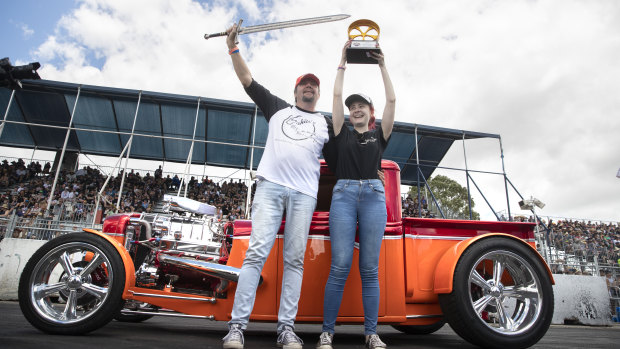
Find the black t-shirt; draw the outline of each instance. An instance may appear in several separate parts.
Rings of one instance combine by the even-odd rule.
[[[381,160],[383,152],[387,146],[389,140],[383,139],[383,132],[381,126],[363,133],[359,133],[355,130],[343,125],[341,130],[338,136],[334,136],[333,131],[330,129],[330,141],[326,143],[323,149],[323,155],[328,164],[329,168],[333,171],[338,179],[378,179],[377,171],[381,168]]]

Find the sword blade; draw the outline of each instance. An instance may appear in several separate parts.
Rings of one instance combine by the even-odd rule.
[[[271,23],[251,26],[246,27],[241,29],[239,33],[242,34],[246,34],[264,31],[274,30],[292,27],[302,26],[322,23],[342,20],[351,16],[349,15],[341,14],[339,15],[325,16],[294,20]]]
[[[302,26],[322,23],[342,20],[351,16],[343,13],[338,15],[335,15],[316,17],[294,20],[271,23],[264,24],[245,27],[238,30],[238,34],[246,34],[264,31],[274,30],[292,27]],[[218,36],[224,36],[228,34],[225,32],[219,32],[221,33],[209,34],[204,34],[205,39]]]

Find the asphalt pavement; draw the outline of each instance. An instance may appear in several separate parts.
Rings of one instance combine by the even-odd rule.
[[[221,348],[221,338],[227,333],[227,327],[225,322],[179,318],[155,317],[141,323],[125,323],[114,321],[100,329],[86,335],[74,336],[48,335],[31,326],[22,315],[17,302],[0,301],[0,348],[13,349],[52,349],[97,348],[104,349],[145,348],[151,349],[160,348]],[[546,335],[534,348],[544,349],[549,348],[589,348],[620,348],[620,325],[603,327],[552,325]],[[389,326],[381,325],[377,331],[390,349],[399,348],[475,348],[455,334],[448,325],[431,335],[406,335]],[[251,323],[245,334],[246,348],[276,348],[275,323]],[[364,348],[362,324],[337,326],[334,342],[334,348],[341,349]],[[315,348],[321,329],[320,324],[296,324],[296,332],[305,342],[304,348]]]

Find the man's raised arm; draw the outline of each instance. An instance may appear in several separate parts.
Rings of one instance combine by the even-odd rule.
[[[232,61],[235,72],[237,76],[244,88],[249,87],[253,79],[249,69],[246,63],[242,57],[237,46],[235,42],[237,35],[237,26],[236,24],[226,30],[228,34],[226,41]]]

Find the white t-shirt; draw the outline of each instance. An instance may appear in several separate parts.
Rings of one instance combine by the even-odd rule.
[[[329,140],[326,118],[318,112],[310,112],[288,104],[283,100],[273,95],[266,89],[255,81],[252,81],[251,85],[245,90],[261,110],[269,124],[269,130],[265,148],[257,172],[258,177],[293,189],[310,196],[317,198],[318,184],[320,169],[319,159],[324,144]]]

